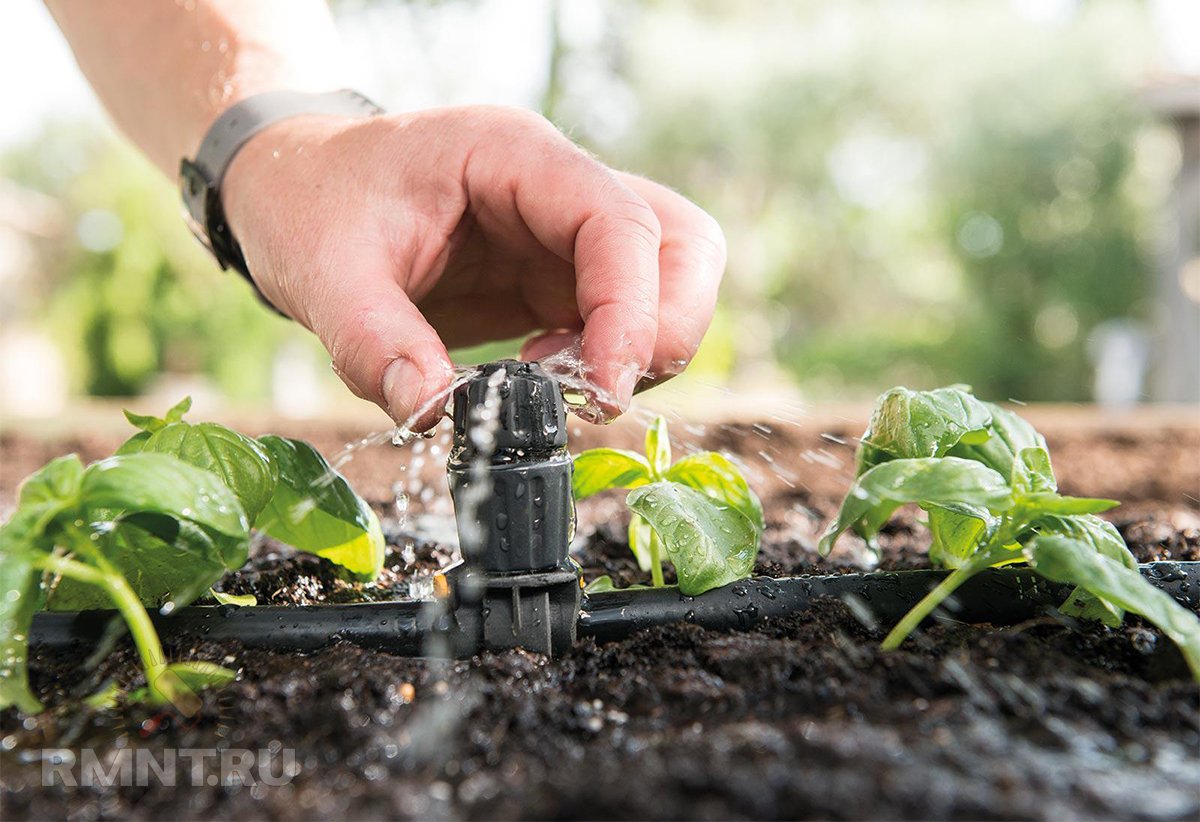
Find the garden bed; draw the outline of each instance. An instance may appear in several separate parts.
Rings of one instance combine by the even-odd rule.
[[[307,656],[246,650],[234,643],[168,641],[169,654],[223,663],[242,671],[237,683],[204,697],[204,710],[187,721],[148,709],[93,710],[71,701],[109,677],[130,682],[138,671],[132,649],[123,648],[89,673],[75,659],[40,651],[31,658],[32,684],[52,710],[23,724],[7,711],[1,725],[5,817],[149,817],[628,817],[1195,818],[1200,809],[1198,693],[1178,653],[1156,630],[1132,617],[1119,629],[1069,624],[1049,616],[1004,629],[944,624],[927,629],[896,653],[878,651],[882,632],[864,624],[844,603],[829,600],[824,606],[741,633],[713,633],[688,624],[650,630],[608,645],[585,640],[566,658],[550,660],[520,651],[484,654],[470,661],[437,664],[339,645]],[[1120,498],[1127,503],[1109,514],[1140,561],[1200,559],[1200,424],[1185,419],[1104,421],[1080,411],[1034,419],[1048,437],[1064,492]],[[755,573],[775,576],[862,569],[851,539],[828,559],[818,558],[815,541],[845,492],[853,467],[853,439],[866,419],[808,418],[798,425],[673,426],[693,446],[726,450],[744,459],[750,480],[763,497],[768,525]],[[399,595],[449,558],[439,442],[426,443],[423,468],[388,447],[361,450],[343,471],[384,516],[391,545],[385,575],[368,590],[339,581],[328,563],[264,541],[247,568],[224,582],[226,592],[254,593],[262,604],[310,604]],[[294,749],[298,771],[289,784],[43,788],[35,749],[91,748],[103,755],[133,745],[160,754],[166,749]],[[642,580],[626,548],[620,494],[581,503],[577,552],[588,578],[607,572],[620,584]],[[123,433],[38,438],[12,431],[1,435],[0,509],[11,505],[16,481],[54,455],[77,449],[86,460],[111,452]],[[881,536],[884,569],[924,567],[924,536],[902,515]],[[268,426],[311,439],[329,455],[362,432],[336,425]],[[397,480],[438,489],[431,500],[413,494],[406,526],[396,524],[392,487]],[[576,436],[573,451],[604,441],[633,447],[636,425]],[[179,781],[186,782],[188,761],[178,761]]]

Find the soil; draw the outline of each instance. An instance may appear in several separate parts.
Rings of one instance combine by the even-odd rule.
[[[341,645],[308,655],[248,651],[235,643],[168,643],[172,659],[205,659],[239,669],[236,683],[204,695],[201,711],[189,718],[132,704],[90,709],[77,700],[105,683],[139,684],[135,654],[122,642],[95,666],[43,651],[31,660],[31,681],[50,710],[34,718],[0,713],[3,818],[707,818],[1196,819],[1200,809],[1200,693],[1168,640],[1136,618],[1117,629],[1044,618],[1011,627],[944,625],[928,628],[898,652],[879,651],[880,633],[865,627],[842,602],[833,601],[744,633],[717,633],[686,624],[649,630],[617,643],[583,642],[559,660],[515,650],[452,663],[410,659]],[[343,470],[385,516],[389,565],[379,582],[366,587],[342,582],[328,563],[268,541],[255,545],[250,565],[223,581],[224,591],[256,594],[260,603],[301,604],[404,596],[453,556],[438,465],[445,443],[432,439],[417,458],[385,447],[361,450]],[[1127,503],[1109,514],[1140,560],[1200,558],[1200,425],[1117,426],[1077,425],[1083,414],[1040,427],[1047,433],[1064,492],[1116,497]],[[722,449],[741,459],[763,499],[769,522],[756,572],[773,575],[860,570],[869,557],[851,538],[828,560],[816,556],[815,539],[845,491],[859,419],[798,424],[675,426],[689,446]],[[50,748],[93,752],[109,764],[137,748],[163,762],[167,750],[264,751],[275,770],[293,761],[286,784],[191,784],[192,761],[181,755],[168,773],[178,785],[42,786],[42,758]],[[623,502],[610,496],[583,502],[575,553],[588,577],[609,572],[620,584],[645,581],[625,549]],[[0,512],[11,506],[17,481],[52,456],[74,450],[91,460],[111,452],[120,436],[38,437],[0,433]],[[926,567],[927,538],[911,513],[901,513],[883,535],[882,568]],[[362,433],[329,425],[290,425],[281,432],[308,437],[328,454]],[[630,426],[579,432],[572,445],[635,447],[638,431]],[[392,505],[397,477],[413,492],[405,525],[399,525]]]

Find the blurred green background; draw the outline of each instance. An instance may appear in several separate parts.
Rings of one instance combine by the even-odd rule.
[[[538,107],[572,137],[611,164],[662,180],[716,215],[729,238],[730,258],[719,314],[690,374],[698,382],[738,386],[791,385],[811,399],[864,397],[893,384],[971,383],[981,395],[1002,399],[1076,401],[1093,397],[1096,359],[1114,333],[1125,345],[1115,367],[1132,397],[1143,395],[1155,361],[1156,255],[1171,224],[1170,190],[1182,164],[1179,133],[1148,104],[1145,89],[1178,69],[1161,4],[1137,2],[738,2],[734,0],[505,3],[444,0],[440,2],[340,2],[334,7],[367,92],[396,108],[440,102],[499,101]],[[236,403],[274,402],[284,413],[342,393],[319,346],[298,329],[261,308],[236,276],[220,273],[183,228],[175,188],[94,117],[46,119],[0,153],[0,259],[5,292],[6,360],[27,355],[35,365],[8,364],[5,391],[32,391],[13,411],[55,408],[36,391],[121,397],[199,380],[211,394]],[[496,355],[505,345],[459,355],[465,360]]]

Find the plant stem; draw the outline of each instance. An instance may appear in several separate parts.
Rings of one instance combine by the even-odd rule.
[[[128,626],[141,660],[150,692],[160,700],[174,704],[182,710],[197,699],[168,669],[160,640],[147,611],[125,578],[120,573],[106,573],[76,560],[64,557],[48,555],[34,563],[45,570],[100,587],[108,596]]]
[[[662,567],[662,562],[660,554],[660,543],[656,532],[650,528],[649,552],[653,587],[664,587],[665,584]]]
[[[947,598],[970,577],[1007,557],[1010,553],[1003,545],[989,544],[970,557],[966,563],[955,570],[943,580],[907,613],[894,627],[883,640],[881,647],[885,650],[894,650]]]

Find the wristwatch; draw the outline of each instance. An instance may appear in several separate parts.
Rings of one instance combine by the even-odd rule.
[[[222,113],[209,128],[194,158],[181,160],[180,181],[186,220],[193,234],[213,255],[223,270],[233,268],[249,282],[262,301],[270,305],[252,279],[240,246],[227,224],[221,200],[221,185],[227,169],[239,150],[257,133],[270,125],[295,116],[318,114],[352,117],[368,117],[382,113],[383,109],[358,92],[346,89],[323,93],[310,93],[295,91],[273,91],[254,95],[238,102]]]

